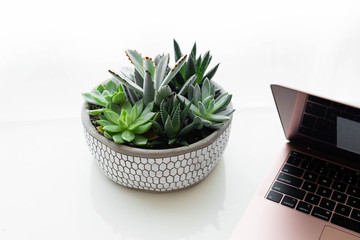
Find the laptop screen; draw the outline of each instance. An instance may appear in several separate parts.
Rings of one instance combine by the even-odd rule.
[[[285,134],[290,141],[304,145],[310,148],[320,148],[319,150],[331,154],[335,154],[341,157],[345,157],[349,160],[360,164],[360,109],[355,107],[302,92],[277,85],[272,85],[271,87]]]

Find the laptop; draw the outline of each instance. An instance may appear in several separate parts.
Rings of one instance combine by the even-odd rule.
[[[288,140],[278,159],[258,190],[232,235],[230,239],[293,240],[360,240],[360,112],[359,108],[321,97],[278,85],[270,85],[285,135]]]

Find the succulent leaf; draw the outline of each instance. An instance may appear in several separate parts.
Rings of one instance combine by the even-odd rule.
[[[160,85],[159,88],[160,88],[168,84],[175,76],[184,64],[186,60],[187,56],[188,55],[184,55],[183,57],[178,60],[173,68],[172,68],[163,81]]]
[[[146,73],[146,71],[150,72],[152,79],[154,79],[155,67],[154,63],[152,59],[148,57],[145,57],[144,60],[144,69]]]
[[[133,138],[133,143],[138,146],[143,146],[147,144],[148,143],[148,139],[141,135],[136,135],[134,139]]]
[[[155,95],[155,93],[154,84],[151,77],[151,73],[148,71],[145,72],[144,83],[144,91],[143,100],[145,105],[149,104],[150,102],[154,101]]]
[[[196,74],[195,74],[189,78],[185,83],[178,93],[180,95],[186,96],[185,95],[188,91],[189,90],[189,86],[193,84],[195,82],[196,78]]]
[[[112,73],[112,76],[118,80],[124,85],[130,88],[143,95],[144,93],[142,88],[141,88],[135,83],[129,79],[126,79],[126,77],[122,76],[119,75],[110,70],[109,71],[111,75]]]
[[[115,142],[121,144],[125,143],[124,139],[122,137],[122,133],[120,133],[113,135],[112,138],[114,141]]]
[[[143,57],[137,51],[131,50],[126,50],[125,52],[131,62],[142,77],[144,77],[145,73],[143,65]]]
[[[118,125],[105,125],[103,128],[103,130],[105,130],[109,132],[115,133],[121,131],[125,130],[120,126]]]
[[[185,77],[185,79],[188,79],[195,74],[196,74],[196,66],[195,61],[192,55],[192,53],[188,59],[186,66]]]
[[[165,54],[161,59],[158,66],[156,67],[155,72],[154,80],[155,84],[155,89],[158,90],[160,89],[161,82],[164,80],[167,67],[169,63],[169,54]]]
[[[104,109],[104,114],[107,119],[111,122],[115,124],[118,124],[119,122],[120,116],[116,113],[113,111],[109,109]]]

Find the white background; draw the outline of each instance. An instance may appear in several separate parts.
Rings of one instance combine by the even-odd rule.
[[[360,104],[360,1],[108,1],[69,1],[14,0],[0,2],[0,175],[0,189],[2,193],[0,200],[0,238],[5,239],[27,238],[50,239],[55,232],[58,238],[95,239],[116,237],[126,239],[227,239],[254,192],[249,186],[257,186],[261,180],[250,181],[253,176],[241,167],[247,166],[252,170],[261,169],[257,176],[262,177],[270,163],[253,155],[259,151],[250,143],[284,142],[269,88],[270,83],[279,83],[351,103]],[[233,104],[237,110],[234,115],[233,131],[224,159],[206,181],[189,190],[166,195],[145,194],[117,187],[103,177],[93,164],[82,137],[80,119],[81,95],[109,77],[108,69],[118,70],[123,65],[131,66],[123,51],[135,48],[145,56],[153,57],[158,53],[170,52],[173,57],[173,37],[177,40],[184,53],[188,53],[195,41],[201,54],[210,49],[213,56],[212,64],[221,63],[214,79],[233,95]],[[268,147],[262,154],[277,155]],[[102,206],[117,206],[118,200],[125,203],[113,209]],[[154,219],[148,216],[154,216],[158,223],[155,227]]]

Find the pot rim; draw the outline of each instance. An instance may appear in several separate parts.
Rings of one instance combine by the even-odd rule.
[[[82,106],[81,114],[83,126],[89,133],[93,137],[97,140],[101,142],[115,151],[121,153],[128,155],[140,157],[155,158],[162,158],[166,156],[175,156],[195,151],[203,148],[208,146],[214,142],[230,125],[232,121],[232,115],[230,116],[230,120],[226,122],[222,128],[218,129],[206,137],[201,140],[186,146],[164,149],[148,149],[128,146],[123,144],[118,144],[108,139],[104,136],[98,132],[91,122],[90,117],[87,111],[89,108],[89,103],[84,102]],[[228,107],[232,109],[232,103],[230,103]],[[223,90],[217,83],[216,86]]]

